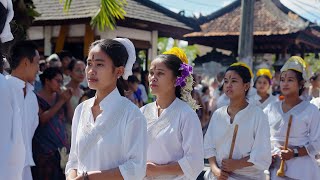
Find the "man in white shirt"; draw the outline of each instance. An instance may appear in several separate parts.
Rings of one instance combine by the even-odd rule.
[[[32,139],[35,131],[39,123],[38,113],[39,109],[36,96],[33,91],[33,86],[28,82],[33,82],[39,69],[39,63],[40,57],[35,45],[31,42],[27,41],[22,41],[15,44],[11,49],[10,57],[9,61],[12,71],[11,75],[6,76],[7,81],[11,94],[12,92],[11,98],[13,98],[14,114],[18,114],[14,119],[13,127],[14,131],[14,134],[21,134],[23,143],[18,144],[14,149],[18,149],[16,154],[24,154],[20,161],[15,161],[16,166],[20,167],[22,163],[23,168],[22,173],[22,180],[32,180],[31,170],[31,166],[35,165],[32,155]],[[20,135],[16,136],[20,138]],[[25,150],[21,151],[18,150]]]

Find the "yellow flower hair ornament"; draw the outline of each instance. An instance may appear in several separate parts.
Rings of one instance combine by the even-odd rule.
[[[169,50],[164,52],[163,54],[168,54],[177,56],[184,64],[188,64],[188,59],[185,53],[182,49],[177,47],[174,47]]]
[[[241,62],[236,62],[238,63],[234,63],[229,66],[241,66],[247,68],[249,70],[251,78],[255,77],[254,76],[254,75],[250,67],[245,63]]]
[[[265,75],[266,76],[270,78],[271,79],[272,79],[272,75],[269,69],[261,68],[263,69],[259,69],[256,74],[257,77]]]

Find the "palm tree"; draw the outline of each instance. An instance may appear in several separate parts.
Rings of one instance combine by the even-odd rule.
[[[115,28],[117,19],[124,19],[124,15],[126,14],[124,7],[127,3],[126,4],[126,0],[100,0],[101,4],[99,9],[94,17],[92,17],[91,24],[93,26],[97,26],[99,30],[104,31],[106,26],[112,30]],[[60,0],[60,4],[64,1],[64,10],[67,12],[70,8],[70,6],[72,2],[72,0]]]

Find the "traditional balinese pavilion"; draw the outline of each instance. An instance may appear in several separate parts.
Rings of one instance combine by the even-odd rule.
[[[47,56],[54,52],[58,52],[64,49],[70,50],[78,57],[86,57],[88,52],[88,47],[95,39],[106,38],[112,39],[118,37],[125,37],[131,39],[138,51],[144,50],[147,56],[146,59],[152,60],[157,54],[157,41],[158,37],[170,37],[178,39],[183,39],[183,35],[194,31],[200,27],[196,25],[191,18],[187,18],[182,15],[173,12],[149,0],[127,0],[127,4],[124,8],[126,12],[125,19],[117,21],[117,28],[113,30],[106,29],[105,31],[100,31],[96,28],[90,27],[90,19],[96,14],[100,4],[100,0],[73,0],[70,9],[67,13],[63,11],[63,4],[59,4],[59,1],[53,0],[33,0],[36,10],[42,15],[36,18],[33,25],[28,31],[28,38],[37,42],[43,46],[43,53]]]
[[[320,52],[320,28],[313,23],[301,17],[286,7],[278,0],[256,0],[254,7],[254,46],[253,53],[258,54],[271,53],[276,55],[276,59],[280,59],[286,57],[287,54],[298,54],[302,56],[306,53]],[[185,36],[189,42],[232,51],[233,56],[237,56],[239,34],[240,30],[241,6],[241,0],[236,0],[236,1],[225,7],[205,17],[200,17],[201,30],[186,34]]]

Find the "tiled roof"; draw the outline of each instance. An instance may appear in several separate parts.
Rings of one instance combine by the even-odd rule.
[[[293,13],[294,12],[285,13],[280,9],[270,0],[256,0],[254,8],[254,35],[281,35],[293,33],[306,29],[309,24],[310,23],[306,21],[299,16]],[[240,31],[241,5],[240,0],[238,0],[226,7],[212,14],[210,18],[200,26],[202,31],[191,33],[184,36],[186,37],[201,37],[220,36],[224,36],[231,35],[238,36]]]
[[[59,4],[59,0],[33,0],[35,6],[37,11],[42,15],[34,20],[37,21],[51,21],[64,20],[77,19],[90,18],[94,16],[97,12],[100,4],[100,0],[73,0],[69,11],[64,13],[63,8],[63,4]],[[134,19],[156,23],[163,24],[186,29],[190,30],[194,29],[192,27],[180,19],[186,18],[168,10],[162,7],[157,8],[158,5],[152,2],[145,0],[127,0],[127,4],[124,9],[125,9],[126,13],[125,17]]]

